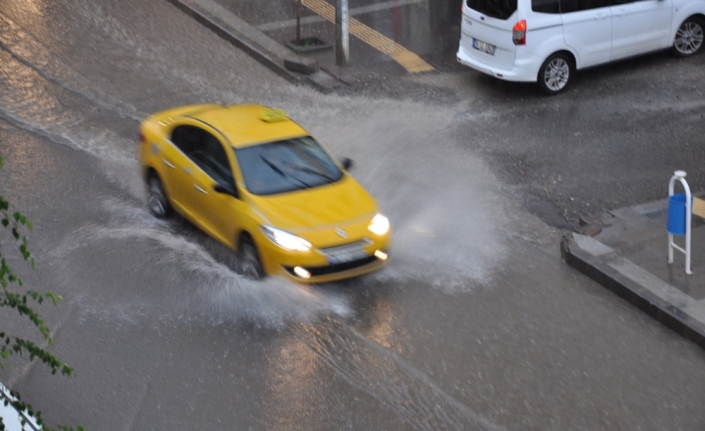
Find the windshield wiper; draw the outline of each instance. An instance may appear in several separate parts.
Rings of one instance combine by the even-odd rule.
[[[297,166],[293,169],[300,171],[311,174],[317,175],[322,178],[325,179],[327,183],[334,183],[336,180],[324,173],[308,167],[304,166]]]
[[[310,188],[311,186],[307,184],[307,183],[296,177],[291,176],[286,174],[278,167],[264,156],[260,155],[260,158],[273,170],[284,179],[292,183],[291,179],[295,180],[302,184],[306,188]]]

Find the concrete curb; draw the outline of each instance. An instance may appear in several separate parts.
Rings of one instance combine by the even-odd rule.
[[[211,0],[167,0],[173,5],[225,40],[243,51],[278,75],[293,83],[307,83],[324,92],[328,92],[344,83],[328,72],[321,71],[315,60],[297,55],[284,46],[226,10]]]
[[[655,294],[652,290],[626,276],[621,272],[605,262],[601,256],[609,253],[611,249],[593,240],[597,247],[605,247],[601,250],[595,251],[585,250],[579,246],[574,237],[575,234],[571,233],[563,237],[560,245],[562,257],[568,265],[574,268],[629,302],[680,335],[705,349],[705,324],[692,316],[679,307]]]

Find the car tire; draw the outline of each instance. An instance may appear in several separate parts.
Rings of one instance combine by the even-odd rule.
[[[151,212],[158,218],[166,218],[170,216],[173,210],[169,202],[160,179],[156,173],[152,172],[148,177],[147,182],[147,192],[148,206]]]
[[[241,240],[239,249],[240,267],[240,273],[246,278],[254,280],[259,280],[264,277],[264,273],[259,256],[258,252],[253,240],[248,236],[244,236]]]
[[[565,90],[571,81],[574,70],[573,64],[571,59],[567,54],[561,53],[556,53],[547,58],[539,70],[537,81],[542,92],[548,95],[555,95]]]
[[[685,20],[679,27],[676,33],[672,50],[675,56],[680,57],[690,57],[702,51],[704,41],[703,39],[705,31],[705,21],[696,17],[692,17]]]

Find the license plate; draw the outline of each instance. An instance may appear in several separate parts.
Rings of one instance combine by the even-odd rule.
[[[473,38],[473,43],[472,45],[474,48],[491,55],[494,55],[495,50],[495,46],[479,40]]]
[[[335,250],[326,251],[325,255],[327,259],[330,264],[335,264],[348,262],[360,259],[367,257],[366,252],[360,247],[353,247],[351,248],[347,248]]]

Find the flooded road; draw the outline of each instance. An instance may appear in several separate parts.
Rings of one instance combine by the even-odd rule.
[[[486,140],[490,127],[512,136],[504,121],[519,108],[476,98],[449,104],[319,94],[308,88],[288,84],[163,1],[128,0],[112,4],[79,0],[61,2],[4,0],[0,5],[0,146],[6,165],[0,172],[0,191],[35,222],[29,245],[37,259],[37,270],[22,277],[33,288],[58,292],[66,299],[57,307],[41,307],[57,343],[51,350],[76,369],[71,379],[52,376],[41,367],[14,360],[0,373],[0,379],[41,410],[50,424],[81,425],[90,430],[192,429],[315,430],[530,430],[699,429],[705,421],[705,353],[565,266],[558,255],[559,232],[527,213],[513,197],[514,188],[506,184],[468,142],[468,128]],[[376,196],[395,229],[392,262],[383,271],[358,279],[318,286],[301,286],[280,280],[247,281],[229,269],[230,253],[185,222],[156,220],[147,211],[136,159],[138,122],[149,113],[175,105],[203,103],[260,103],[283,108],[340,157],[349,156],[356,161],[353,175]],[[3,325],[18,325],[11,316],[2,316]]]

